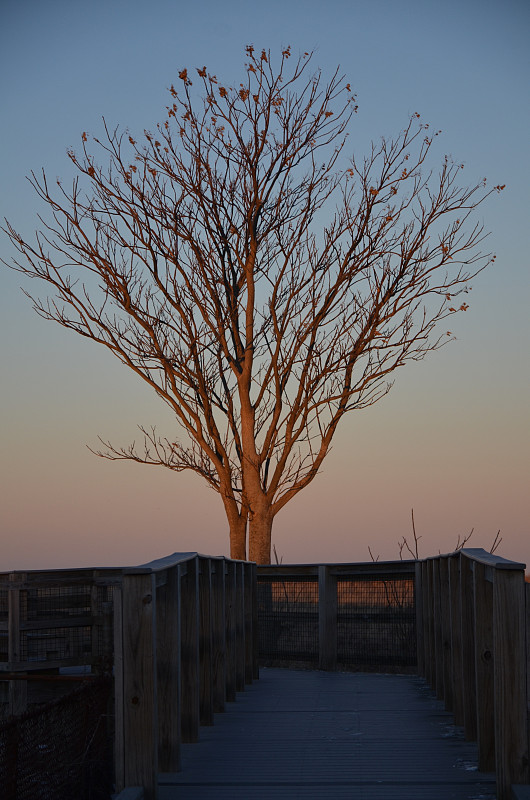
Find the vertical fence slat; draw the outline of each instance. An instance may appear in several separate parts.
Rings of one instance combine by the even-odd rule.
[[[213,681],[213,701],[214,713],[225,711],[226,693],[226,629],[225,606],[225,560],[214,560],[211,579],[213,596],[212,603],[212,617]]]
[[[453,693],[453,711],[456,725],[463,726],[464,722],[464,705],[462,672],[463,668],[462,655],[461,603],[460,580],[460,554],[455,554],[449,557],[449,581],[451,628],[451,666]]]
[[[424,606],[424,616],[426,619],[426,677],[432,688],[435,684],[436,669],[434,637],[434,607],[433,584],[433,560],[429,559],[426,563],[426,578],[425,582],[426,592],[426,602]]]
[[[495,682],[495,751],[498,800],[508,800],[511,796],[511,784],[525,784],[529,781],[527,712],[525,587],[523,570],[507,570],[495,570],[493,589],[494,678]]]
[[[479,754],[479,770],[484,771],[493,771],[495,767],[494,703],[494,672],[493,649],[493,585],[492,580],[487,580],[487,568],[479,562],[473,564],[474,582],[475,626],[475,659],[477,706],[477,738]]]
[[[181,575],[181,611],[180,615],[181,635],[181,742],[198,742],[200,709],[199,696],[199,624],[198,591],[198,558],[196,557],[187,561]]]
[[[8,605],[8,660],[11,670],[16,670],[18,663],[22,661],[21,644],[21,629],[24,613],[24,605],[22,601],[22,592],[21,585],[26,581],[26,573],[9,573]],[[27,710],[27,682],[20,680],[9,681],[9,713],[16,716]]]
[[[445,707],[447,711],[453,711],[454,705],[452,666],[451,616],[450,594],[449,581],[449,559],[445,556],[439,559],[440,589],[441,633],[442,658],[443,680],[443,688]]]
[[[177,772],[180,768],[181,707],[180,694],[180,621],[179,617],[180,601],[180,567],[176,565],[167,570],[165,584],[157,589],[157,662],[159,737],[159,771],[164,772]]]
[[[250,685],[253,681],[254,673],[254,632],[255,634],[253,609],[254,589],[253,584],[255,577],[252,563],[245,563],[243,567],[244,593],[244,622],[245,644],[245,683]]]
[[[244,600],[244,562],[236,562],[235,567],[236,576],[235,591],[235,602],[234,606],[235,614],[236,674],[235,675],[236,685],[236,691],[243,691],[245,687],[245,623]]]
[[[432,563],[433,565],[433,624],[434,642],[435,664],[435,687],[436,695],[438,699],[444,699],[444,680],[443,657],[442,619],[441,596],[440,573],[440,558],[435,558]]]
[[[474,628],[474,608],[473,577],[470,559],[462,554],[460,564],[460,598],[461,620],[462,660],[462,691],[464,703],[463,712],[464,730],[467,740],[477,740],[477,731],[475,659]]]
[[[337,579],[328,566],[320,565],[318,575],[318,583],[319,599],[318,603],[319,615],[319,669],[326,670],[336,670],[337,658]]]
[[[200,669],[200,725],[212,725],[214,712],[213,707],[213,679],[212,656],[212,588],[211,561],[207,558],[201,558],[199,562],[200,566],[199,577],[199,647]]]
[[[123,579],[123,677],[124,719],[124,786],[143,786],[146,800],[156,800],[158,793],[158,737],[156,667],[156,590],[155,575],[150,574],[124,574]]]
[[[114,681],[115,703],[115,726],[114,749],[115,779],[117,791],[122,791],[125,787],[125,753],[124,730],[124,704],[125,700],[124,693],[123,654],[123,621],[122,598],[122,585],[115,587],[113,595],[114,599]]]
[[[258,619],[258,600],[257,577],[257,565],[252,562],[251,567],[252,593],[252,619],[253,641],[252,653],[253,667],[253,680],[259,680],[259,642]]]
[[[236,566],[234,562],[226,562],[225,569],[225,615],[226,637],[226,699],[229,703],[235,701],[236,697],[236,631],[235,616],[236,594]]]
[[[417,652],[418,674],[424,677],[425,673],[425,644],[423,606],[423,564],[417,560],[415,567],[415,574],[416,620]]]

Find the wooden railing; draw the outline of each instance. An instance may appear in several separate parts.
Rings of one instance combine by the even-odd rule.
[[[28,703],[28,690],[47,681],[62,682],[76,676],[58,674],[66,668],[89,668],[92,672],[114,674],[115,717],[115,780],[118,793],[129,787],[140,787],[144,800],[155,800],[158,793],[158,773],[179,770],[181,742],[197,742],[199,726],[212,724],[214,713],[224,710],[225,704],[258,676],[257,640],[256,567],[250,563],[188,553],[177,554],[137,567],[98,570],[90,569],[0,573],[0,679],[0,700],[11,714],[23,713]]]
[[[530,593],[525,581],[524,565],[492,555],[480,549],[464,549],[454,553],[427,559],[417,563],[418,619],[418,662],[420,674],[426,678],[448,710],[453,712],[456,724],[464,727],[466,738],[478,741],[479,770],[496,771],[498,800],[510,800],[512,784],[529,784],[529,723],[528,688],[530,641],[529,621]]]
[[[224,710],[225,701],[234,700],[236,693],[258,676],[256,639],[255,564],[201,556],[191,553],[174,555],[143,566],[123,570],[122,582],[115,594],[115,610],[114,614],[116,718],[116,780],[118,792],[126,787],[143,787],[145,800],[154,800],[157,795],[158,773],[178,771],[180,764],[180,742],[197,742],[200,724],[212,725],[214,712]]]
[[[197,741],[200,724],[212,724],[213,715],[258,675],[258,631],[262,638],[262,659],[276,659],[283,646],[306,648],[300,657],[320,669],[344,668],[348,644],[361,659],[345,668],[362,668],[367,664],[362,635],[356,639],[355,629],[367,632],[366,641],[374,642],[374,630],[379,626],[385,643],[417,642],[417,671],[427,679],[469,738],[478,742],[480,770],[497,772],[497,800],[509,800],[511,785],[530,783],[528,752],[530,628],[530,590],[524,579],[524,566],[475,549],[465,550],[416,562],[260,567],[250,563],[202,556],[195,553],[178,554],[134,568],[66,570],[0,574],[0,673],[9,687],[9,711],[22,712],[27,705],[27,681],[19,678],[58,672],[61,667],[89,666],[93,672],[114,672],[115,681],[115,769],[117,790],[140,786],[146,800],[156,800],[158,774],[180,769],[180,743]],[[272,632],[277,650],[267,654],[263,634]],[[293,633],[302,620],[306,626],[303,646]],[[364,604],[366,596],[373,595],[370,609]],[[300,661],[292,651],[285,661]]]

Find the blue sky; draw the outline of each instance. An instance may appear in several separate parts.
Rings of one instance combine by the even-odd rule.
[[[75,0],[4,0],[0,10],[1,138],[2,143],[0,212],[25,234],[35,229],[41,208],[24,176],[44,166],[50,177],[70,175],[66,147],[78,147],[82,131],[101,132],[101,116],[138,134],[164,117],[168,88],[182,67],[206,66],[228,82],[242,75],[245,44],[277,50],[289,43],[295,51],[315,50],[314,63],[330,75],[339,64],[359,98],[349,143],[359,156],[373,139],[399,131],[415,111],[443,134],[437,147],[440,161],[446,152],[465,164],[463,180],[506,184],[506,190],[481,208],[479,218],[491,232],[489,245],[497,254],[496,265],[475,280],[469,311],[454,320],[457,341],[424,362],[399,371],[392,393],[374,408],[351,414],[340,430],[322,475],[277,517],[273,539],[285,561],[367,560],[369,547],[383,558],[397,557],[397,539],[410,533],[410,509],[414,506],[423,555],[451,550],[458,538],[474,527],[473,546],[489,546],[499,527],[504,538],[500,554],[530,563],[529,510],[529,401],[530,397],[528,228],[530,6],[521,0],[440,2],[404,0],[361,2],[273,0],[261,5],[231,1],[194,4],[164,0],[94,0],[82,3]],[[2,492],[0,568],[135,563],[178,550],[226,553],[228,536],[220,502],[197,478],[97,459],[84,446],[96,443],[98,434],[124,444],[135,438],[137,423],[174,428],[156,398],[94,345],[39,319],[20,290],[21,277],[3,268],[0,272],[2,399],[3,418],[0,463]],[[12,252],[6,238],[0,238],[0,256],[7,259]]]

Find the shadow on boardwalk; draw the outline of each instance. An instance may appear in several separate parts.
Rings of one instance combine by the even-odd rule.
[[[226,713],[216,716],[215,727],[201,728],[199,744],[182,746],[182,769],[180,773],[160,776],[160,800],[200,800],[207,798],[238,800],[259,798],[276,800],[317,798],[373,800],[495,800],[495,775],[477,772],[477,745],[466,741],[423,680],[415,676],[377,675],[272,669],[261,669],[259,680],[238,696],[237,703],[228,705]]]

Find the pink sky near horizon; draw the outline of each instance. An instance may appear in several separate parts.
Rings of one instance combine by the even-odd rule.
[[[277,516],[272,540],[284,562],[370,561],[369,548],[383,559],[398,558],[398,539],[411,536],[411,511],[413,507],[422,556],[449,551],[474,527],[470,546],[489,548],[499,528],[503,539],[498,554],[530,565],[529,510],[530,440],[529,279],[527,246],[529,165],[527,148],[530,9],[523,3],[470,2],[463,10],[458,3],[366,2],[281,3],[277,0],[245,16],[240,2],[177,11],[171,0],[153,0],[149,13],[166,21],[148,38],[142,2],[93,3],[88,18],[81,3],[52,0],[48,5],[8,0],[0,13],[4,155],[0,165],[1,213],[26,232],[33,230],[40,207],[23,177],[44,165],[52,177],[67,171],[66,146],[78,146],[82,130],[97,133],[101,115],[139,132],[164,116],[165,92],[178,67],[207,64],[218,73],[238,76],[243,66],[245,44],[317,50],[315,61],[328,74],[340,62],[359,97],[358,134],[361,149],[370,138],[399,129],[415,110],[445,132],[441,147],[465,162],[469,183],[485,175],[508,186],[502,197],[493,196],[481,213],[498,262],[474,282],[469,311],[454,319],[457,340],[422,362],[399,370],[391,393],[373,408],[351,414],[340,428],[321,475]],[[117,362],[94,345],[39,319],[20,290],[20,275],[0,269],[2,397],[0,547],[0,570],[138,564],[179,550],[228,555],[227,527],[220,501],[196,476],[95,458],[84,445],[97,446],[97,435],[125,445],[137,436],[136,425],[159,423],[171,435],[175,428],[158,400]],[[0,256],[8,259],[12,251],[4,237],[0,240]],[[280,32],[276,19],[284,8]]]

